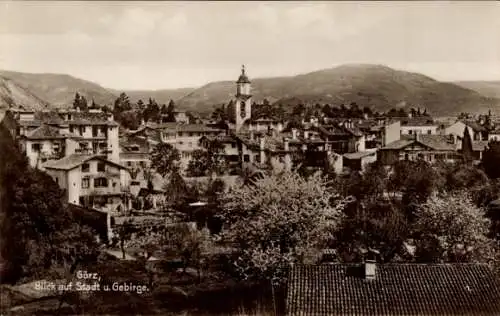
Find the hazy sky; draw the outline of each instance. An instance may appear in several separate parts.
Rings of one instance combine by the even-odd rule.
[[[198,86],[214,80],[235,80],[239,74],[241,64],[246,64],[250,77],[292,75],[348,63],[380,63],[396,68],[420,72],[440,80],[500,80],[500,2],[271,2],[55,2],[16,2],[2,1],[0,5],[0,69],[28,72],[64,73],[94,81],[106,87],[121,89],[153,89]]]

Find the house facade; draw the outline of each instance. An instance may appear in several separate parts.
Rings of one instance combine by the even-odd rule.
[[[401,119],[401,135],[413,135],[417,134],[434,135],[438,135],[438,129],[439,125],[432,120],[434,119],[427,117],[422,118],[405,118]]]
[[[452,137],[440,135],[423,135],[417,134],[412,137],[404,137],[401,139],[388,144],[379,150],[377,154],[380,161],[386,165],[391,165],[400,160],[423,160],[431,163],[437,161],[452,162],[461,159],[461,155],[457,151],[457,147]]]
[[[110,212],[121,212],[128,208],[125,199],[127,192],[129,179],[126,168],[114,162],[108,160],[99,155],[72,154],[59,160],[48,161],[44,165],[44,169],[65,192],[68,202],[74,204],[100,209],[104,209]]]

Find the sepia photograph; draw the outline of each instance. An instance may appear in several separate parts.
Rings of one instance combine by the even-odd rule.
[[[500,315],[500,1],[24,1],[4,0],[0,2],[0,315],[47,315],[320,316],[341,315],[369,316]]]

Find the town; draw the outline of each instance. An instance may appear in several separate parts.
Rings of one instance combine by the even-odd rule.
[[[2,120],[3,135],[2,152],[6,154],[6,195],[14,198],[12,211],[43,206],[45,214],[55,219],[43,219],[22,238],[38,235],[55,248],[40,254],[39,262],[32,262],[29,251],[1,269],[14,281],[24,278],[40,281],[42,267],[61,266],[67,275],[84,270],[111,283],[134,282],[131,288],[147,285],[149,291],[112,298],[89,290],[91,299],[76,299],[67,295],[45,295],[57,303],[59,313],[78,313],[98,304],[97,313],[111,313],[130,308],[130,312],[143,314],[177,312],[189,307],[214,313],[316,315],[350,314],[383,315],[500,314],[499,252],[500,230],[500,119],[490,112],[472,115],[464,112],[458,117],[433,117],[424,104],[381,112],[355,104],[279,104],[253,99],[249,70],[242,66],[234,84],[234,96],[215,108],[209,117],[176,108],[175,101],[159,106],[154,99],[133,104],[123,92],[113,104],[101,105],[90,103],[76,91],[73,105],[67,109],[35,111],[27,105],[9,108]],[[261,294],[258,313],[242,303],[248,295]],[[78,227],[62,231],[63,216]],[[17,234],[5,239],[19,252]],[[31,180],[22,180],[22,172],[32,172]],[[222,287],[216,294],[201,288]],[[246,286],[230,288],[228,280]],[[30,210],[28,220],[40,217]],[[6,214],[21,222],[22,217]],[[57,259],[50,265],[49,255]]]

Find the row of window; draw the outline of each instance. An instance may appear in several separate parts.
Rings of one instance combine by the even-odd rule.
[[[40,152],[42,148],[42,144],[38,143],[32,143],[31,146],[31,150],[34,152]],[[59,151],[60,148],[60,144],[58,143],[53,143],[52,145],[52,149],[55,151]]]
[[[100,128],[97,126],[92,126],[92,136],[95,137],[102,136],[107,137],[107,129],[106,127],[102,127]],[[86,126],[70,126],[69,129],[70,133],[79,132],[77,133],[82,137],[86,130]]]
[[[423,134],[421,130],[408,130],[408,134],[410,135],[415,134]],[[427,130],[427,134],[430,134],[428,135],[432,134],[432,130],[428,129],[430,130]]]
[[[84,163],[83,165],[82,163],[81,169],[82,173],[86,173],[90,172],[90,164],[88,163]],[[105,163],[103,162],[98,162],[97,167],[97,172],[105,172]]]
[[[94,181],[94,187],[97,188],[104,187],[108,187],[108,179],[107,179],[103,177],[99,178],[95,178]],[[90,178],[82,178],[82,189],[86,189],[90,187]]]

